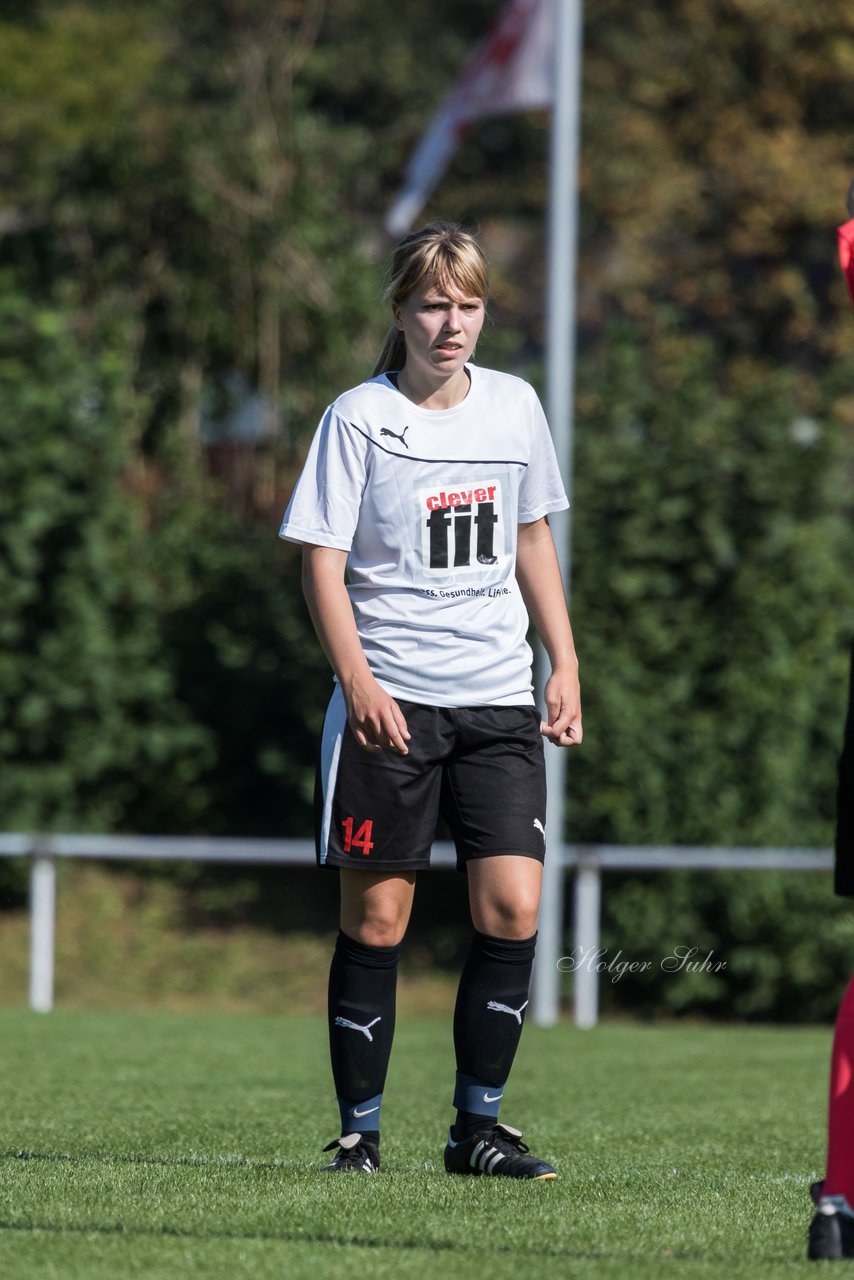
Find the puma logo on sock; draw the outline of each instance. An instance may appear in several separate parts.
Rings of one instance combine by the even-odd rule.
[[[363,1033],[369,1041],[373,1042],[373,1037],[369,1029],[381,1020],[380,1015],[371,1021],[371,1022],[364,1026],[355,1023],[343,1017],[337,1016],[334,1020],[335,1025],[350,1029],[354,1029]]]
[[[486,1006],[488,1010],[507,1013],[513,1015],[521,1027],[522,1020],[521,1016],[528,1003],[527,999],[522,1006],[517,1010],[496,1001],[489,1001]]]

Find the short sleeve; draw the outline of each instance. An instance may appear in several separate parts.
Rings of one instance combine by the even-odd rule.
[[[278,536],[290,541],[331,547],[346,551],[350,550],[358,521],[366,478],[367,456],[367,439],[343,419],[331,405],[324,415],[315,434],[304,467],[283,518]]]
[[[520,485],[518,517],[518,523],[530,523],[552,512],[566,509],[569,505],[560,474],[552,437],[540,402],[534,391],[530,389],[532,404],[532,426],[531,445],[528,463]]]

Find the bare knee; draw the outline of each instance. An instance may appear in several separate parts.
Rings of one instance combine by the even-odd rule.
[[[349,936],[365,945],[383,947],[398,945],[404,937],[410,916],[414,889],[414,875],[367,880],[364,873],[355,872],[341,874],[341,929]]]
[[[346,921],[342,914],[341,927],[344,933],[366,946],[389,947],[398,945],[402,940],[406,931],[407,921],[370,917],[366,919]]]
[[[473,924],[478,931],[493,937],[524,941],[536,932],[541,889],[542,866],[538,861],[522,856],[501,856],[475,860],[469,866],[469,894]]]
[[[517,940],[523,940],[531,937],[537,930],[538,901],[525,902],[514,899],[496,898],[482,905],[480,911],[474,921],[475,927],[481,932],[493,937]]]

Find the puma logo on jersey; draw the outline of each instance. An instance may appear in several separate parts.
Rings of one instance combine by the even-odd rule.
[[[517,1010],[496,1001],[489,1001],[486,1007],[488,1010],[508,1013],[515,1017],[520,1027],[523,1020],[521,1016],[529,1001],[527,1001]]]
[[[380,1016],[372,1020],[371,1022],[364,1026],[355,1023],[343,1017],[337,1016],[334,1020],[334,1024],[344,1028],[353,1029],[362,1032],[371,1043],[373,1039],[369,1029],[381,1020]]]
[[[398,440],[408,449],[409,447],[404,438],[409,427],[408,424],[400,435],[386,428],[380,428],[380,436],[392,437]]]
[[[545,836],[545,831],[543,825],[539,819],[533,819],[533,826],[540,831],[544,838]]]

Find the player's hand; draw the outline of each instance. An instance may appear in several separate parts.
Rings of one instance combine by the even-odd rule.
[[[387,748],[404,755],[409,753],[407,743],[410,737],[405,718],[398,704],[372,677],[356,678],[344,692],[350,726],[359,745],[366,751],[377,752]]]
[[[545,696],[547,719],[541,722],[541,733],[554,744],[560,746],[570,746],[580,744],[583,737],[579,681],[577,669],[565,671],[554,670],[546,685]]]

